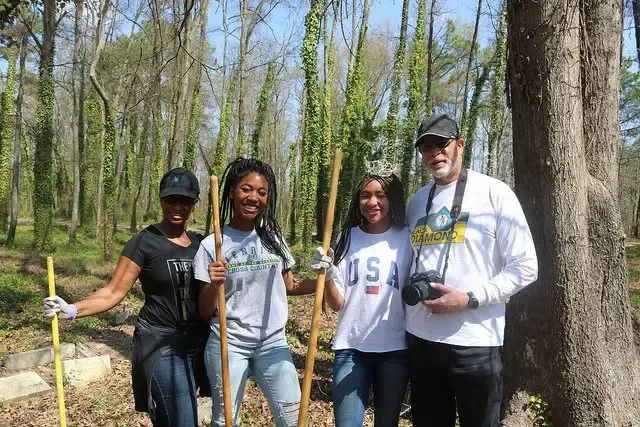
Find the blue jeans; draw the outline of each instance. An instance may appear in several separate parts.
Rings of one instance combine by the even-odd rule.
[[[286,341],[284,339],[255,348],[243,347],[228,343],[228,353],[233,421],[233,425],[238,426],[239,416],[248,374],[251,373],[267,399],[274,417],[276,426],[296,426],[297,422],[301,395],[299,380]],[[212,425],[219,426],[225,426],[224,412],[220,344],[219,338],[215,334],[211,333],[205,349],[205,362],[212,392],[213,404]]]
[[[361,427],[363,423],[365,410],[368,402],[370,388],[373,388],[374,404],[374,421],[376,427],[387,426],[398,426],[399,416],[409,376],[408,356],[406,350],[376,353],[367,353],[352,349],[335,350],[333,373],[333,398],[335,422],[337,427]]]
[[[197,425],[197,404],[195,378],[193,372],[193,352],[186,352],[176,353],[172,351],[160,357],[154,368],[151,383],[151,393],[155,406],[153,418],[153,425],[157,427],[193,427]]]

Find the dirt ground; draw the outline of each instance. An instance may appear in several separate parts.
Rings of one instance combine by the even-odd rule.
[[[147,416],[135,411],[131,389],[129,353],[131,348],[134,318],[130,318],[124,325],[110,325],[99,331],[87,336],[81,341],[97,355],[107,355],[111,356],[112,374],[106,378],[81,389],[65,386],[65,402],[68,426],[103,426],[114,427],[137,426],[151,426]],[[330,340],[337,316],[332,313],[322,315],[309,414],[309,426],[332,426],[331,377]],[[55,389],[55,373],[53,364],[43,366],[32,369],[52,386],[52,391],[44,395],[0,406],[0,426],[58,426],[58,410]],[[293,356],[300,378],[303,378],[313,302],[311,297],[291,298],[287,334]],[[273,426],[273,418],[266,400],[254,381],[249,381],[244,398],[241,416],[243,426]],[[373,425],[372,412],[368,410],[365,425]],[[30,339],[35,342],[47,340],[48,336],[36,337],[37,333]],[[0,367],[0,377],[13,374]],[[410,425],[406,417],[402,425]],[[62,328],[69,327],[61,322]]]
[[[60,322],[61,341],[84,343],[97,355],[110,355],[113,371],[111,375],[84,388],[65,387],[65,402],[68,426],[102,426],[113,427],[150,426],[147,416],[135,411],[131,386],[129,357],[135,316],[130,316],[124,324],[116,325],[115,318],[123,309],[136,313],[142,304],[143,296],[138,286],[132,290],[121,305],[102,315],[71,322]],[[33,260],[23,252],[0,248],[0,332],[0,356],[12,353],[51,346],[50,322],[41,317],[41,298],[46,292],[46,272],[43,259]],[[309,426],[333,426],[331,380],[332,354],[330,346],[338,315],[330,312],[321,316],[318,345],[309,411]],[[0,426],[59,426],[57,398],[55,391],[55,376],[53,364],[32,369],[53,387],[51,392],[29,399],[0,405]],[[66,259],[58,258],[56,265],[56,281],[59,293],[75,301],[103,286],[113,270],[113,264],[70,256]],[[299,377],[303,377],[313,305],[313,297],[289,297],[289,320],[285,330]],[[241,414],[241,424],[248,426],[273,426],[273,419],[268,404],[254,381],[249,381],[245,392]],[[630,285],[637,343],[640,347],[640,308],[637,303],[640,292],[640,256],[633,256],[630,265]],[[409,426],[409,407],[405,404],[400,426]],[[370,408],[365,415],[365,426],[374,425]],[[14,373],[0,366],[0,378]],[[20,307],[9,313],[6,307]]]

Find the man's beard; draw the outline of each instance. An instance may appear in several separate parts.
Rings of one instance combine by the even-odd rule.
[[[446,166],[439,169],[435,170],[428,166],[428,168],[433,177],[437,179],[445,179],[450,176],[458,160],[458,147],[456,146],[453,159],[451,160],[447,158],[446,162]]]

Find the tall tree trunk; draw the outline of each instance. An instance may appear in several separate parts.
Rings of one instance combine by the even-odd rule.
[[[429,29],[427,43],[427,70],[426,75],[425,98],[425,116],[429,116],[433,113],[434,105],[432,97],[433,73],[433,64],[434,28],[435,22],[436,0],[431,0],[429,16]]]
[[[139,189],[136,199],[136,203],[132,206],[132,210],[130,222],[130,230],[132,233],[137,231],[137,210],[138,200],[140,200],[140,206],[143,207],[142,213],[144,213],[144,209],[148,204],[150,194],[149,189],[150,164],[152,159],[152,146],[150,142],[149,134],[151,118],[149,114],[144,114],[142,120],[142,131],[140,141],[140,150],[137,155],[140,156],[143,152],[142,169],[140,174]],[[144,107],[142,111],[148,111]],[[145,102],[144,106],[149,105]]]
[[[505,398],[508,426],[512,415],[521,411],[523,394],[538,395],[549,404],[552,424],[566,426],[626,426],[640,419],[640,369],[637,351],[634,345],[626,278],[624,242],[617,198],[618,149],[619,139],[618,118],[619,54],[622,25],[622,2],[618,0],[555,0],[546,2],[508,2],[510,44],[509,69],[513,117],[513,130],[516,190],[530,223],[541,267],[538,281],[513,297],[507,307],[505,354]]]
[[[321,122],[321,96],[319,84],[317,61],[318,61],[317,47],[320,34],[321,21],[324,1],[319,0],[312,0],[310,9],[305,18],[305,34],[302,47],[302,57],[305,80],[306,101],[304,131],[302,141],[302,155],[300,169],[304,173],[300,181],[300,199],[298,221],[304,250],[308,251],[311,241],[311,232],[315,229],[313,221],[316,197],[318,168],[317,155],[321,142],[322,137]]]
[[[10,199],[11,175],[12,164],[11,160],[14,143],[15,117],[16,72],[17,52],[17,46],[14,45],[6,49],[7,63],[7,76],[3,100],[2,124],[0,126],[0,231],[7,231],[9,221]]]
[[[387,141],[385,149],[385,157],[390,163],[395,165],[397,161],[397,153],[402,145],[397,143],[398,131],[398,115],[400,108],[400,93],[404,71],[404,62],[406,49],[407,29],[408,18],[409,0],[403,0],[401,24],[399,40],[395,56],[393,69],[391,93],[389,103],[389,108],[386,123],[386,137]]]
[[[477,50],[477,39],[482,6],[482,0],[478,0],[474,29],[465,74],[465,78],[461,118],[460,123],[461,133],[466,139],[467,131],[467,106],[468,102],[469,80],[471,69],[473,65],[473,61]],[[468,168],[468,165],[464,166]]]
[[[302,157],[302,140],[304,133],[304,128],[306,121],[306,90],[303,90],[300,103],[300,115],[301,119],[296,139],[292,143],[290,148],[289,191],[289,199],[288,232],[287,236],[288,240],[291,245],[295,244],[298,240],[298,236],[297,232],[299,208],[300,204],[299,189],[300,185],[299,174],[299,163],[298,159]]]
[[[81,81],[84,77],[81,73],[80,61],[82,61],[82,41],[83,33],[82,29],[83,7],[83,0],[75,0],[75,14],[74,33],[75,37],[74,46],[72,71],[73,93],[73,100],[74,100],[72,125],[73,131],[73,142],[72,157],[74,182],[73,185],[72,208],[72,214],[70,226],[69,243],[74,243],[75,241],[79,217],[80,193],[80,147],[82,144],[81,139],[83,139],[84,131],[80,126],[80,114],[81,102],[80,100],[83,96],[81,88]]]
[[[104,198],[104,211],[102,231],[103,233],[103,259],[108,261],[112,259],[112,244],[113,230],[109,225],[113,223],[115,214],[115,199],[116,195],[115,180],[115,155],[116,133],[114,113],[111,103],[107,95],[97,78],[96,69],[98,63],[105,43],[104,36],[104,23],[106,19],[110,4],[110,0],[101,0],[100,5],[100,14],[98,22],[97,35],[97,40],[93,58],[90,69],[89,75],[95,89],[102,100],[103,104],[103,123],[104,127],[103,150],[103,162],[102,162]]]
[[[182,24],[182,30],[178,35],[180,39],[180,45],[177,54],[178,61],[176,66],[177,88],[175,95],[175,111],[171,144],[169,164],[169,169],[177,167],[180,163],[180,158],[182,155],[186,137],[188,130],[188,124],[189,116],[187,106],[187,94],[189,83],[189,71],[192,67],[193,61],[187,53],[191,51],[195,34],[195,26],[193,24],[193,14],[194,0],[187,0],[183,2],[185,6],[184,17]]]
[[[235,70],[232,74],[230,84],[220,116],[219,132],[218,133],[211,173],[220,177],[224,170],[226,164],[227,154],[227,147],[229,136],[231,118],[236,86],[236,74]]]
[[[250,143],[250,157],[258,159],[260,158],[260,143],[268,111],[272,106],[273,93],[275,86],[275,63],[272,61],[268,63],[267,70],[264,82],[260,92],[256,114],[256,119]]]
[[[161,37],[162,31],[162,13],[158,7],[159,1],[153,1],[152,18],[154,22],[153,49],[152,67],[155,77],[153,83],[153,91],[154,95],[150,101],[151,107],[152,132],[151,137],[151,154],[152,161],[148,177],[148,191],[147,203],[143,205],[143,221],[146,222],[151,218],[155,219],[159,211],[159,199],[157,196],[159,189],[159,183],[164,172],[165,158],[163,151],[164,128],[163,125],[161,93],[162,86],[161,81],[162,77],[163,49]]]
[[[435,106],[432,93],[432,89],[434,77],[433,67],[434,65],[434,56],[433,52],[434,46],[434,28],[435,22],[436,0],[431,0],[429,16],[429,29],[427,43],[427,66],[425,92],[425,108],[424,115],[427,117],[432,115]],[[424,185],[431,179],[431,175],[426,168],[419,167],[419,174],[418,186]]]
[[[245,125],[246,125],[244,100],[245,96],[245,89],[246,67],[248,48],[252,34],[257,25],[265,18],[263,15],[262,10],[266,0],[260,0],[253,11],[248,9],[248,0],[240,0],[240,12],[241,28],[238,62],[236,69],[237,77],[236,89],[238,96],[238,130],[235,148],[235,152],[237,156],[245,156]]]
[[[22,113],[22,109],[24,97],[24,88],[25,68],[28,45],[28,32],[23,27],[20,42],[19,64],[18,89],[15,113],[15,131],[13,151],[12,173],[11,194],[11,213],[10,224],[7,239],[7,245],[12,245],[14,242],[19,210],[20,174],[22,159],[22,146],[23,128],[22,124],[23,118]],[[28,191],[28,187],[24,189]]]
[[[248,0],[240,0],[240,20],[241,24],[240,43],[240,48],[237,68],[238,78],[237,88],[238,94],[238,130],[235,154],[239,156],[244,156],[245,117],[244,102],[244,92],[245,64],[248,44],[247,33]]]
[[[83,227],[91,226],[95,226],[99,223],[98,212],[98,184],[101,166],[100,157],[102,136],[101,111],[94,91],[88,99],[86,109],[87,125],[86,142],[83,146],[83,149],[81,157],[82,195],[81,223]]]
[[[348,76],[342,124],[341,147],[344,152],[344,157],[336,204],[336,209],[334,225],[334,232],[338,230],[347,214],[350,199],[356,184],[363,178],[365,162],[369,157],[371,150],[370,141],[367,141],[364,132],[367,102],[366,97],[366,89],[364,77],[364,57],[371,1],[365,0],[363,6],[357,44],[351,70],[348,70]]]
[[[465,144],[463,158],[463,167],[467,168],[471,168],[473,152],[476,136],[476,130],[480,107],[480,99],[484,86],[489,74],[490,68],[490,64],[485,64],[482,69],[481,73],[475,81],[474,90],[469,109],[469,114],[466,123],[466,128],[462,134],[465,139]]]
[[[201,3],[199,16],[197,25],[200,29],[199,41],[197,59],[198,59],[197,68],[194,80],[194,84],[185,145],[183,160],[183,167],[189,170],[194,170],[195,166],[195,149],[198,139],[202,108],[200,96],[200,90],[204,57],[205,51],[209,45],[207,41],[206,34],[208,19],[208,14],[209,0],[202,0]]]
[[[426,0],[419,0],[419,6],[415,32],[410,45],[410,54],[408,68],[407,99],[407,116],[404,124],[402,157],[401,168],[401,180],[408,194],[411,194],[410,185],[410,178],[411,164],[415,150],[414,146],[415,132],[422,110],[422,103],[424,88],[424,76],[426,71],[424,42],[425,38],[425,27],[424,23],[426,10]]]
[[[80,76],[79,81],[78,116],[78,139],[79,145],[78,149],[79,155],[80,179],[79,206],[79,222],[81,226],[85,226],[84,218],[85,218],[84,212],[87,208],[85,201],[85,193],[87,185],[91,185],[90,177],[85,174],[85,169],[83,165],[87,160],[85,156],[87,148],[87,141],[85,136],[86,120],[85,102],[86,94],[86,47],[82,44],[79,72]]]
[[[634,220],[633,231],[633,237],[638,238],[640,238],[640,192],[639,190],[637,197]]]
[[[632,6],[634,22],[634,31],[636,46],[637,58],[640,63],[640,0],[632,0]]]
[[[49,240],[49,230],[51,225],[53,213],[53,184],[52,180],[53,152],[53,116],[54,100],[53,65],[55,46],[56,0],[44,0],[43,19],[43,36],[39,72],[38,100],[36,114],[36,144],[34,156],[34,181],[35,181],[33,202],[34,208],[34,248],[38,251],[44,250]]]
[[[504,4],[498,17],[498,29],[496,34],[495,51],[493,65],[494,71],[491,83],[490,112],[491,116],[487,153],[487,175],[494,176],[496,157],[496,151],[504,109],[503,96],[503,92],[505,80],[506,62],[506,34],[505,27],[506,13]]]
[[[318,171],[316,203],[316,236],[322,236],[324,231],[325,213],[328,201],[330,171],[330,159],[332,147],[333,123],[333,112],[332,110],[334,73],[335,69],[335,49],[334,44],[337,21],[337,14],[335,13],[339,8],[339,4],[334,5],[334,11],[330,33],[329,32],[329,2],[327,2],[327,10],[324,15],[323,35],[324,47],[324,53],[323,57],[324,67],[324,81],[322,115],[322,143],[318,154]]]

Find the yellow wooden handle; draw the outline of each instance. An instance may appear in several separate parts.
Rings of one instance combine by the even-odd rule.
[[[309,343],[306,360],[298,422],[298,427],[305,427],[307,418],[312,380],[316,353],[319,325],[324,289],[326,271],[322,268],[318,274],[317,279]],[[325,221],[322,246],[325,254],[329,248],[334,216],[340,169],[343,156],[341,149],[336,149],[334,155],[328,204],[327,215]]]
[[[54,353],[54,360],[56,376],[56,385],[57,391],[60,422],[60,427],[66,427],[66,414],[64,398],[63,381],[61,362],[58,317],[56,313],[52,318],[52,333]],[[55,296],[55,280],[53,262],[52,257],[47,257],[48,288],[49,292],[49,296]]]
[[[218,312],[220,331],[221,361],[222,373],[224,410],[226,427],[232,427],[233,423],[233,418],[230,389],[230,378],[228,358],[227,326],[226,319],[226,315],[225,292],[224,285],[217,287],[218,293]],[[217,176],[210,176],[210,182],[213,218],[213,225],[215,244],[215,250],[216,260],[223,260],[222,249],[222,242],[219,212],[219,197],[218,180]]]

